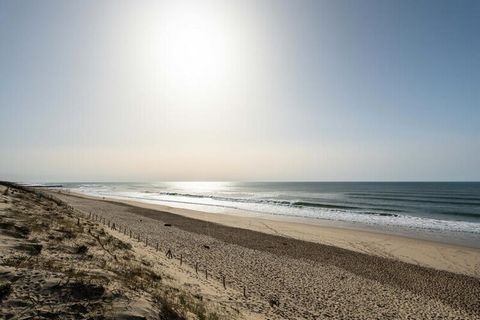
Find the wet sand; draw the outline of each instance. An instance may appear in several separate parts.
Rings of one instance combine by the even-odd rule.
[[[227,286],[241,291],[246,286],[249,299],[245,303],[249,310],[272,318],[352,318],[363,319],[380,318],[387,319],[430,318],[434,317],[476,319],[480,317],[480,278],[435,269],[328,245],[214,223],[164,211],[110,201],[105,201],[63,194],[61,198],[84,213],[93,213],[133,232],[134,236],[146,237],[152,247],[158,243],[161,250],[170,249],[176,257],[181,255],[184,262],[192,266],[196,264],[217,279],[226,278]]]

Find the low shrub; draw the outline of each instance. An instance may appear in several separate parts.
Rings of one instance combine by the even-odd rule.
[[[12,291],[11,283],[9,282],[0,282],[0,302],[8,296]]]

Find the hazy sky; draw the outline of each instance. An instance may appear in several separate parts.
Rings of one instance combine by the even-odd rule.
[[[480,1],[411,1],[401,0],[355,1],[247,0],[229,1],[14,1],[0,1],[0,178],[27,181],[76,181],[239,180],[480,180]]]

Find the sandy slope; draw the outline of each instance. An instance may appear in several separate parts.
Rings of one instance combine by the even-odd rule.
[[[234,300],[231,292],[219,287],[218,283],[199,285],[193,276],[187,278],[176,262],[139,244],[118,232],[93,221],[84,218],[82,214],[64,205],[25,191],[0,187],[0,319],[200,319],[240,319],[245,315],[249,315],[249,311],[229,302]]]

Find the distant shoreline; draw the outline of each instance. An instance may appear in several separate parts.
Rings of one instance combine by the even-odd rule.
[[[73,194],[100,199],[105,198],[110,200],[123,202],[141,206],[146,204],[150,206],[156,206],[161,210],[174,210],[179,214],[191,213],[188,215],[195,218],[208,216],[215,221],[221,221],[227,216],[245,217],[250,219],[254,219],[258,218],[274,222],[283,222],[306,225],[313,225],[323,227],[330,227],[342,230],[347,229],[351,231],[364,231],[369,233],[386,235],[438,243],[476,249],[480,249],[480,234],[466,232],[457,232],[450,230],[441,230],[424,228],[410,228],[406,226],[394,225],[369,224],[360,222],[352,221],[333,220],[320,218],[306,217],[258,212],[234,207],[222,206],[225,210],[221,212],[210,211],[209,209],[216,206],[184,202],[172,202],[168,200],[153,200],[137,198],[133,199],[126,197],[111,195],[107,196],[93,195],[73,191],[68,191]],[[157,202],[171,203],[172,205],[162,204]]]
[[[480,184],[432,183],[357,183],[353,182],[341,183],[314,182],[310,183],[292,182],[265,183],[261,182],[200,182],[119,183],[64,183],[65,189],[84,194],[129,201],[133,201],[204,212],[243,216],[270,220],[322,225],[367,231],[475,248],[480,248]]]
[[[67,193],[75,196],[88,199],[102,200],[171,213],[194,219],[222,224],[226,226],[244,229],[317,243],[331,245],[341,248],[383,257],[394,258],[408,263],[412,263],[447,271],[480,277],[480,248],[414,237],[410,234],[393,234],[385,231],[334,221],[325,221],[317,219],[301,219],[294,217],[287,217],[267,215],[255,215],[244,216],[244,212],[233,214],[214,213],[167,206],[139,201],[91,196],[79,193]]]

